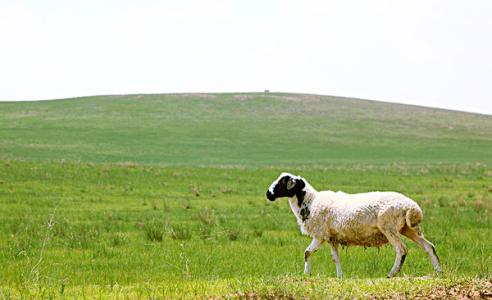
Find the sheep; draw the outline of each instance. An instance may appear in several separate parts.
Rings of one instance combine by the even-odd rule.
[[[292,211],[296,217],[302,234],[312,236],[312,241],[304,252],[304,273],[308,274],[310,270],[310,256],[325,242],[330,243],[332,256],[336,266],[336,273],[338,278],[342,278],[342,271],[338,251],[339,245],[346,246],[352,246],[379,247],[389,242],[394,248],[396,252],[395,262],[387,277],[392,277],[399,272],[404,262],[407,252],[406,247],[402,241],[400,235],[404,235],[421,247],[429,256],[436,273],[441,273],[440,263],[433,244],[425,239],[419,227],[423,217],[422,211],[416,202],[397,192],[374,192],[354,194],[348,194],[343,192],[323,191],[319,192],[312,187],[304,178],[287,173],[282,173],[270,186],[265,194],[270,201],[283,197],[287,197]]]

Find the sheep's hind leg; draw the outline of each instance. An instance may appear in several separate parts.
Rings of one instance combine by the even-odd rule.
[[[338,246],[340,246],[336,243],[331,243],[331,251],[332,257],[336,265],[337,278],[341,278],[342,276],[342,270],[339,256],[338,251]]]
[[[397,231],[380,228],[381,232],[385,235],[388,240],[394,247],[396,252],[396,256],[394,264],[390,272],[388,273],[387,278],[391,278],[397,273],[399,272],[405,260],[406,255],[407,251],[406,247],[401,240],[399,233]]]
[[[418,226],[415,230],[407,227],[402,232],[402,234],[406,236],[413,241],[418,245],[425,251],[426,251],[430,258],[433,266],[436,272],[438,273],[442,272],[442,270],[440,264],[439,258],[437,255],[434,245],[430,242],[424,238],[424,237],[420,232],[418,228]]]
[[[323,241],[315,238],[314,237],[312,241],[310,244],[306,249],[304,253],[305,266],[304,269],[304,274],[308,274],[310,271],[310,262],[309,264],[311,254],[318,250],[321,245],[322,245]]]

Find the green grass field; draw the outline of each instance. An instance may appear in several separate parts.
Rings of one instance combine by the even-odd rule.
[[[322,96],[273,94],[208,94],[104,96],[51,101],[0,103],[0,298],[208,298],[321,298],[412,297],[455,286],[484,291],[490,288],[492,275],[492,116],[465,113],[370,101]],[[268,202],[264,195],[267,188],[282,170],[302,175],[316,188],[357,192],[377,190],[392,190],[404,193],[418,202],[424,210],[423,230],[427,238],[435,244],[445,272],[436,277],[426,254],[408,240],[409,254],[399,278],[385,279],[394,259],[394,250],[389,246],[377,248],[348,247],[340,252],[345,278],[337,281],[328,246],[313,255],[311,276],[303,276],[303,253],[310,239],[301,235],[286,200]]]

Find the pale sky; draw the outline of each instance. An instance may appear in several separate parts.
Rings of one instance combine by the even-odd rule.
[[[35,100],[106,94],[198,92],[246,92],[263,90],[345,96],[446,108],[492,114],[492,0],[477,1],[397,1],[393,0],[341,1],[258,1],[254,0],[234,1],[150,1],[101,0],[67,1],[44,0],[40,1],[0,0],[0,100]]]

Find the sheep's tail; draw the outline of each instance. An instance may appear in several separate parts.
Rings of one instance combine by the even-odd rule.
[[[416,207],[412,207],[407,210],[406,213],[405,220],[406,218],[406,224],[409,228],[413,229],[417,229],[417,227],[421,222],[423,218],[423,215],[421,210],[417,205]]]

